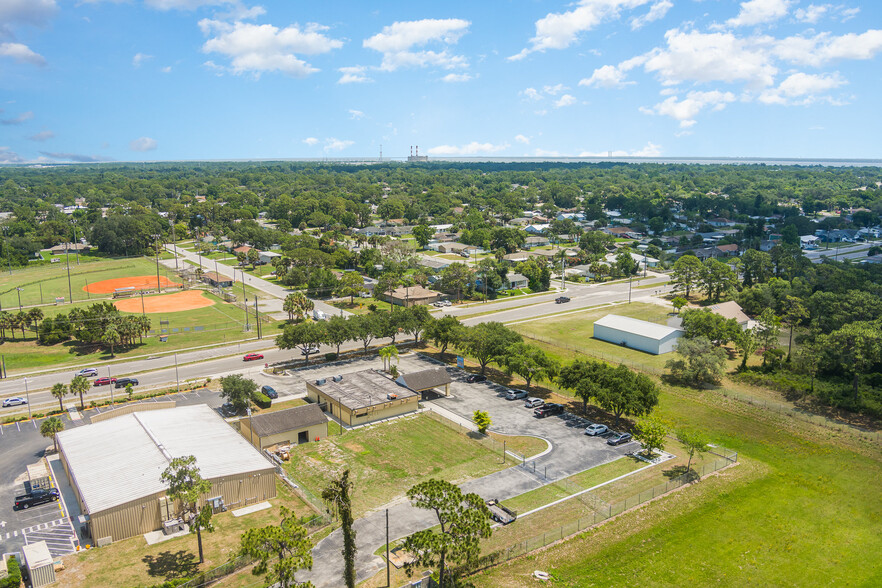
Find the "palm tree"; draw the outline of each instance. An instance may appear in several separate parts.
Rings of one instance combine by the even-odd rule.
[[[58,416],[53,416],[46,419],[41,423],[40,432],[43,437],[52,437],[54,443],[55,451],[57,454],[57,441],[56,434],[64,430],[64,423]]]
[[[388,362],[389,369],[391,369],[391,361],[393,357],[397,360],[399,355],[397,348],[393,345],[388,346],[384,347],[379,350],[379,355],[383,360],[384,370],[388,369],[387,368],[387,360]]]
[[[28,311],[28,314],[31,324],[33,324],[35,333],[38,331],[40,321],[42,321],[44,317],[43,311],[39,308],[33,308]]]
[[[70,393],[77,395],[78,393],[81,403],[81,410],[84,410],[84,402],[83,397],[85,393],[87,393],[90,387],[90,381],[84,376],[78,375],[74,377],[69,386]]]
[[[10,314],[6,311],[0,311],[0,337],[5,340],[5,336],[6,330],[10,328]]]
[[[14,313],[8,313],[7,323],[11,333],[13,342],[15,339],[15,330],[19,327],[19,323],[20,319],[18,315]]]
[[[68,388],[65,384],[57,383],[52,386],[51,391],[52,396],[58,399],[61,411],[64,411],[63,401],[63,397],[68,394]]]
[[[20,311],[15,315],[17,324],[21,329],[22,333],[22,338],[24,339],[26,335],[24,329],[30,325],[30,320],[28,314],[22,311]]]
[[[286,296],[283,303],[283,310],[288,313],[289,319],[288,317],[289,322],[293,322],[294,318],[294,314],[296,307],[297,301],[296,297],[296,293],[291,293]]]
[[[115,324],[111,323],[106,328],[101,338],[102,343],[110,347],[111,354],[111,358],[115,358],[114,347],[121,342],[121,336]]]
[[[143,336],[148,335],[152,327],[151,323],[151,319],[143,315],[138,317],[138,321],[140,329],[139,337],[141,338],[141,342],[143,343]]]

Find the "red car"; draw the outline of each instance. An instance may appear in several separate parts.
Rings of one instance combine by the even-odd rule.
[[[116,383],[117,379],[108,377],[101,377],[94,380],[93,386],[99,386],[108,385],[114,383]]]
[[[255,353],[249,353],[244,356],[243,360],[246,361],[263,360],[264,358],[263,354]]]

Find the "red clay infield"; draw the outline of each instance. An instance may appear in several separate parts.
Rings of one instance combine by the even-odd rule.
[[[139,290],[144,289],[155,289],[157,285],[157,280],[156,276],[136,276],[130,277],[109,279],[89,284],[83,288],[84,291],[97,294],[112,294],[116,289],[133,287]],[[160,276],[159,280],[159,284],[164,288],[179,286],[182,284],[173,282],[164,276]]]
[[[210,306],[215,303],[203,295],[203,291],[195,290],[189,290],[171,294],[147,297],[143,299],[145,313],[161,313],[191,310]],[[142,300],[139,296],[115,301],[116,308],[123,312],[142,313]]]

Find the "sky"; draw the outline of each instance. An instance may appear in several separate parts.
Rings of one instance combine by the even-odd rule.
[[[263,0],[0,0],[0,159],[1,163],[367,157],[407,157],[413,145],[426,156],[573,157],[617,156],[656,157],[882,158],[882,2],[865,0],[500,0],[426,2]]]

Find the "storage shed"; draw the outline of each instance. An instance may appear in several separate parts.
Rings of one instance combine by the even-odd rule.
[[[594,338],[635,349],[656,355],[667,353],[676,349],[677,341],[683,334],[682,329],[617,315],[609,314],[594,322]]]
[[[261,450],[278,445],[295,445],[327,437],[328,433],[327,418],[317,404],[308,404],[240,420],[240,433],[257,448]]]
[[[308,398],[314,402],[327,405],[325,410],[337,418],[344,424],[350,426],[359,425],[412,412],[418,409],[419,395],[410,390],[401,387],[392,380],[373,369],[344,375],[319,379],[314,382],[306,382]]]
[[[211,489],[198,506],[210,501],[214,505],[235,508],[276,497],[276,482],[273,464],[267,459],[206,404],[134,413],[57,433],[60,457],[73,488],[93,543],[102,544],[161,529],[164,523],[175,516],[175,509],[169,509],[165,494],[167,487],[159,478],[173,458],[193,455],[203,478],[211,482]]]
[[[407,388],[413,392],[421,394],[425,392],[431,392],[443,388],[445,396],[449,395],[449,384],[453,381],[445,368],[439,368],[441,367],[403,374],[396,379],[396,383]]]
[[[25,545],[22,549],[32,588],[37,588],[54,583],[56,579],[53,560],[45,540],[34,543]]]

